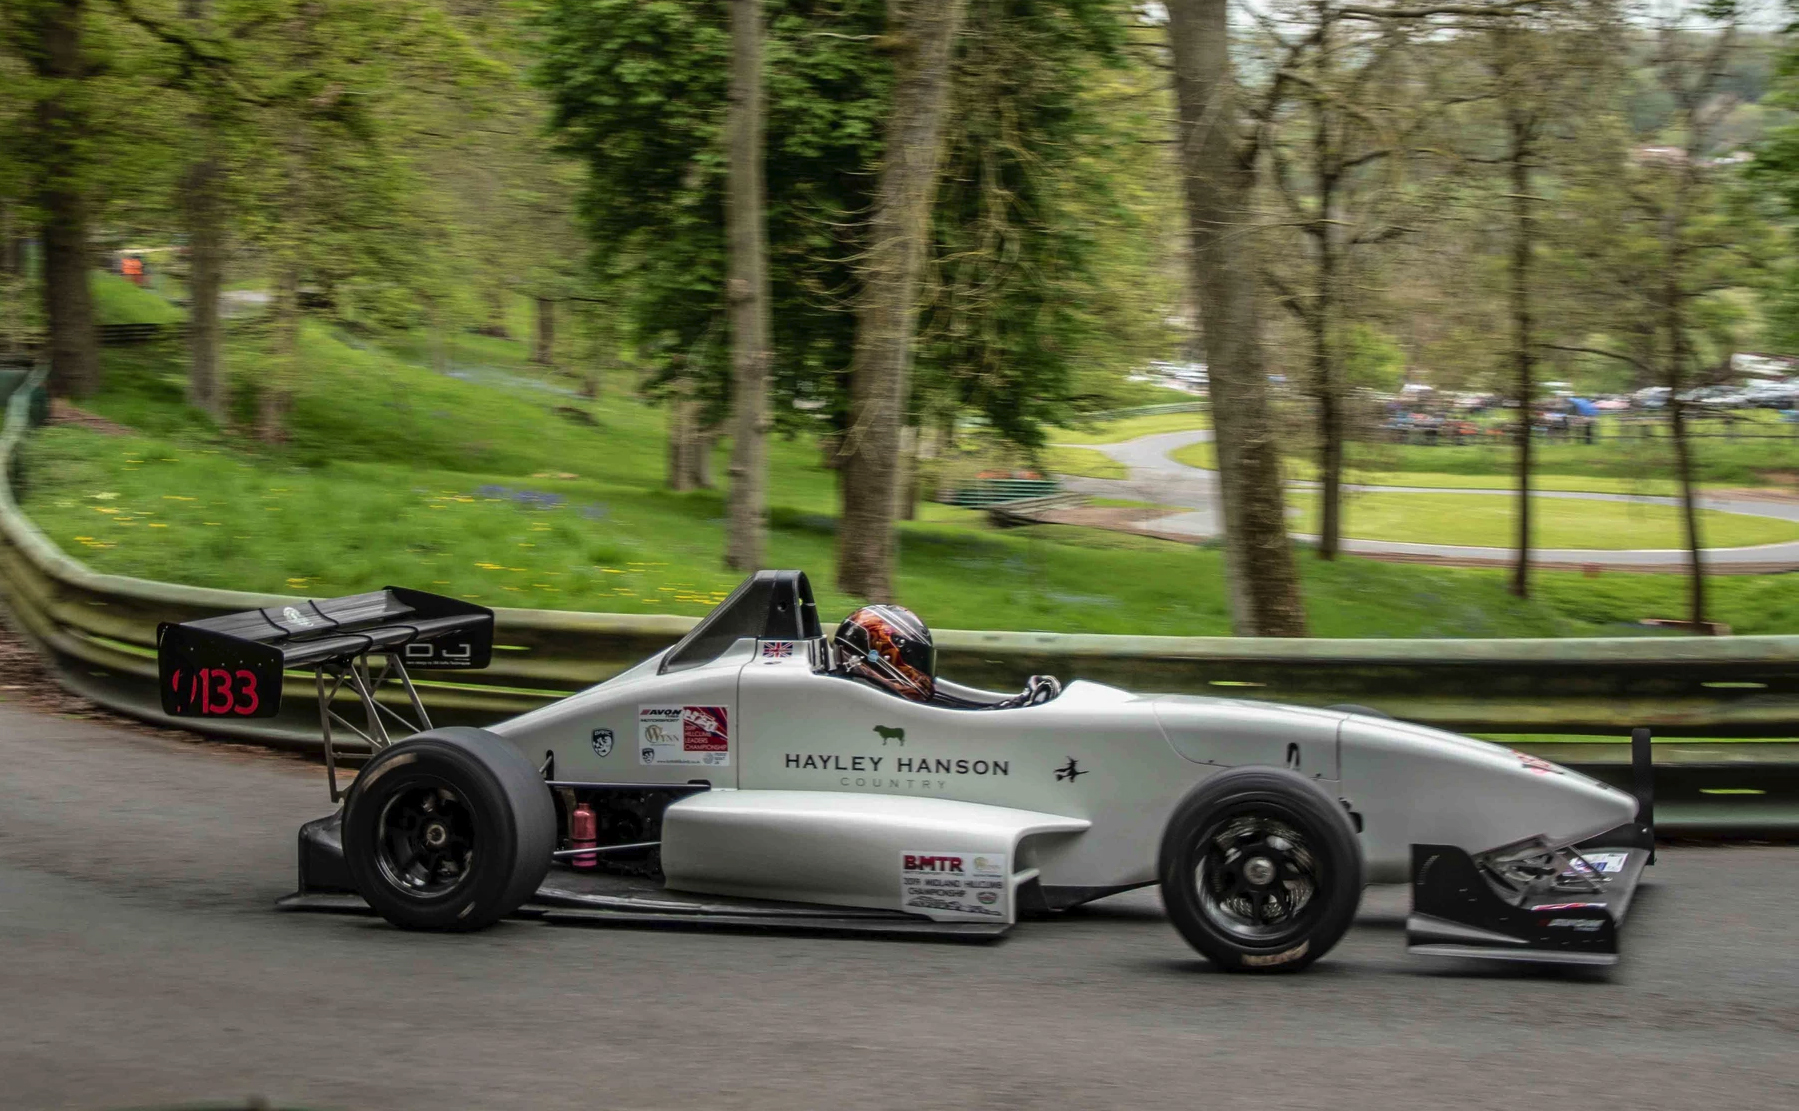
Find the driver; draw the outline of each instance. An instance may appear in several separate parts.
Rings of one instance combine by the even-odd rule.
[[[857,609],[842,622],[832,638],[844,673],[862,678],[912,701],[929,702],[935,693],[935,649],[928,628],[911,610],[897,605],[874,605]]]
[[[937,682],[935,675],[936,652],[928,626],[911,610],[897,605],[870,605],[854,611],[840,624],[832,639],[842,674],[861,678],[910,700],[968,709],[998,709],[1034,705],[1049,701],[1060,693],[1060,683],[1051,676],[1032,676],[1021,694],[993,702],[964,697],[977,693],[964,689],[953,692]]]

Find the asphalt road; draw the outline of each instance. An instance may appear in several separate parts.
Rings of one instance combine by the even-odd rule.
[[[1403,891],[1372,891],[1354,930],[1332,955],[1302,976],[1257,979],[1213,974],[1163,922],[1154,893],[1134,893],[982,945],[613,930],[514,922],[475,936],[404,935],[373,919],[276,913],[269,904],[291,886],[296,825],[327,810],[320,770],[298,762],[0,708],[0,1108],[100,1108],[261,1095],[275,1103],[348,1108],[1183,1108],[1750,1108],[1799,1107],[1799,848],[1689,848],[1666,851],[1632,913],[1626,961],[1611,972],[1543,972],[1417,961],[1402,954]]]

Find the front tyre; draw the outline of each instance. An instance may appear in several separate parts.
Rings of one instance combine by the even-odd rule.
[[[1159,876],[1165,909],[1179,934],[1215,965],[1226,971],[1287,972],[1302,969],[1334,947],[1351,924],[1364,886],[1364,869],[1359,840],[1343,807],[1314,782],[1291,770],[1268,767],[1242,767],[1219,772],[1196,787],[1177,807],[1165,831],[1159,855]]]
[[[517,909],[540,885],[550,866],[556,838],[556,811],[547,785],[521,752],[503,738],[480,729],[454,727],[430,731],[381,749],[360,772],[348,795],[342,832],[345,861],[358,893],[390,923],[408,929],[463,931],[481,929]]]

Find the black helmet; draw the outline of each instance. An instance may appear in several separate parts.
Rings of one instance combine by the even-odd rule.
[[[870,680],[904,697],[921,702],[930,700],[934,692],[935,650],[929,630],[913,611],[896,605],[876,605],[861,608],[851,614],[840,624],[833,637],[846,673]]]

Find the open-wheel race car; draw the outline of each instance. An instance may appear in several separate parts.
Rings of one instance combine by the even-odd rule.
[[[1639,797],[1523,753],[1352,707],[1321,709],[1188,695],[1140,695],[1096,683],[1035,677],[1018,696],[981,691],[935,676],[928,631],[903,609],[899,627],[853,620],[826,637],[804,573],[764,570],[745,582],[679,642],[593,688],[487,728],[432,728],[407,669],[485,667],[493,645],[491,610],[403,588],[162,626],[158,644],[164,707],[171,715],[272,715],[287,670],[313,671],[334,803],[339,800],[333,728],[355,728],[373,750],[332,814],[300,829],[299,889],[282,906],[321,909],[372,908],[398,927],[467,931],[516,913],[601,922],[995,938],[1020,921],[1158,882],[1170,920],[1195,949],[1226,970],[1300,969],[1332,949],[1352,922],[1365,883],[1412,883],[1408,944],[1414,953],[1589,964],[1615,962],[1619,926],[1653,847],[1646,730],[1632,737]],[[357,729],[333,706],[339,691],[353,691],[368,717]],[[403,688],[411,717],[375,697],[383,683]],[[392,740],[388,721],[412,733]]]

